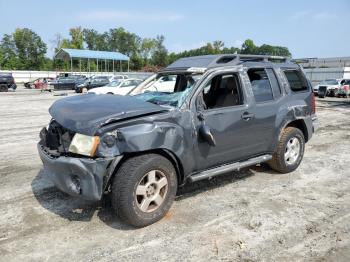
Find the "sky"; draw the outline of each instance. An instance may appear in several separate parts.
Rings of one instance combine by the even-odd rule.
[[[161,0],[132,1],[101,0],[97,1],[81,0],[10,0],[0,0],[1,19],[0,28],[0,37],[4,34],[10,34],[18,27],[22,28],[26,27],[31,29],[41,36],[48,46],[48,55],[52,57],[53,51],[52,41],[57,33],[67,38],[70,28],[78,26],[95,29],[101,33],[112,28],[121,27],[142,37],[155,37],[161,34],[166,38],[165,45],[169,51],[176,52],[199,47],[210,41],[222,40],[226,46],[234,46],[239,47],[245,39],[252,39],[257,45],[266,44],[285,46],[289,48],[294,58],[350,56],[350,0],[317,0],[295,0],[291,1],[263,0],[251,0],[247,1],[233,0],[175,0],[171,1]]]

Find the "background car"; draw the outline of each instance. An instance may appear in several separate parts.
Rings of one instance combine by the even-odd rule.
[[[146,92],[173,92],[176,82],[176,76],[174,75],[161,76],[157,79],[157,75],[152,75],[145,80],[139,85],[137,87],[130,91],[129,95],[135,95],[140,94]]]
[[[340,86],[340,81],[336,79],[327,79],[321,82],[313,88],[313,90],[315,95],[318,95],[318,92],[319,88],[323,86],[327,88],[327,94],[325,94],[331,96],[335,96],[335,95],[338,90]]]
[[[109,77],[107,76],[94,76],[92,77],[87,79],[82,83],[78,85],[77,85],[75,89],[76,93],[85,93],[89,90],[93,88],[100,87],[104,86],[110,83]]]
[[[348,97],[350,94],[350,79],[343,79],[342,81],[341,79],[340,86],[337,93],[335,94],[339,97]]]
[[[0,92],[8,92],[8,89],[11,88],[13,89],[13,92],[17,87],[17,86],[14,79],[12,75],[12,73],[0,73]]]
[[[44,82],[45,83],[46,81],[46,84],[50,84],[51,82],[55,81],[55,78],[49,77],[45,78],[38,78],[34,80],[30,81],[24,83],[25,88],[29,88],[29,89],[33,88],[40,89]]]
[[[116,81],[122,79],[128,79],[128,76],[124,75],[115,75],[110,77],[109,78],[110,83],[111,82]]]
[[[53,89],[58,90],[75,90],[78,85],[85,82],[86,78],[86,76],[80,75],[72,75],[64,76],[60,75],[62,76],[57,77],[56,81],[52,81],[49,85],[53,87]]]
[[[97,88],[94,88],[88,91],[88,93],[101,94],[113,94],[124,95],[128,94],[128,93],[142,82],[142,80],[138,79],[119,79],[121,80],[114,81],[105,86]]]
[[[53,78],[39,78],[34,81],[32,86],[36,89],[42,89],[47,87],[52,82],[56,79]]]

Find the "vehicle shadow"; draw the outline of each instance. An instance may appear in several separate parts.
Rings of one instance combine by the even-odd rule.
[[[72,221],[89,222],[96,215],[101,221],[115,229],[124,230],[134,230],[135,228],[120,221],[114,213],[110,201],[109,196],[105,196],[101,201],[90,201],[84,200],[74,197],[62,192],[54,186],[50,180],[46,176],[42,168],[32,182],[31,185],[34,196],[41,206],[53,213],[67,220]]]
[[[191,197],[206,191],[215,189],[223,187],[229,184],[244,180],[250,177],[255,175],[256,172],[265,172],[269,173],[278,174],[278,173],[274,171],[266,164],[259,164],[261,165],[248,167],[243,169],[239,171],[234,171],[209,179],[202,180],[194,183],[188,183],[183,186],[179,188],[175,201],[180,201],[187,198]]]
[[[97,202],[88,201],[73,197],[58,190],[45,175],[42,168],[33,180],[31,185],[34,196],[41,206],[53,213],[67,220],[71,221],[90,222],[95,215],[103,222],[107,225],[115,229],[122,230],[134,230],[135,228],[121,221],[115,214],[111,204],[110,198],[108,195],[104,196],[102,200]],[[215,177],[209,180],[204,180],[193,183],[189,183],[184,186],[179,188],[175,201],[179,201],[194,196],[203,192],[217,188],[223,187],[228,184],[234,183],[254,175],[253,170],[269,172],[272,171],[263,165],[260,166],[246,168],[236,172],[232,172]]]

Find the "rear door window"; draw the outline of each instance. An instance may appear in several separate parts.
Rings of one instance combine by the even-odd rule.
[[[308,89],[308,84],[306,79],[301,73],[299,70],[285,70],[283,71],[289,84],[290,88],[293,92],[298,92],[307,91]]]
[[[255,69],[250,69],[248,70],[248,74],[251,84],[256,103],[269,101],[274,99],[272,90],[268,75],[265,69],[261,69],[260,67],[259,69],[253,68]]]

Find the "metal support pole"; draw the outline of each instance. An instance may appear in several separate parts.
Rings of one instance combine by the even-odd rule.
[[[73,69],[72,58],[70,59],[71,63],[71,73],[73,73]]]
[[[122,72],[122,63],[120,59],[120,72]]]
[[[90,75],[90,61],[88,57],[88,67],[89,77]]]
[[[105,58],[105,72],[107,72],[107,60]]]
[[[99,62],[97,58],[97,72],[99,72],[99,68],[98,64]]]
[[[113,74],[114,72],[114,59],[113,61]]]
[[[128,62],[128,70],[127,70],[129,73],[129,59]]]
[[[81,73],[81,59],[79,59],[79,63],[80,75]]]

